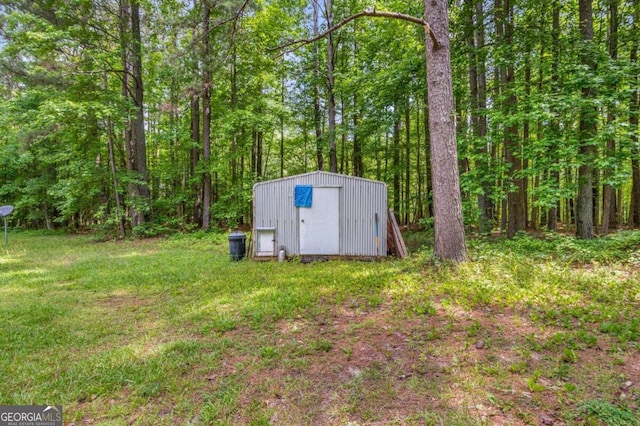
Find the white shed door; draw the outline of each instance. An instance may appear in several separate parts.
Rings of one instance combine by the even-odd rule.
[[[303,255],[338,255],[340,246],[339,223],[340,210],[339,209],[339,192],[340,188],[334,187],[313,187],[312,206],[309,208],[299,207],[300,253]]]

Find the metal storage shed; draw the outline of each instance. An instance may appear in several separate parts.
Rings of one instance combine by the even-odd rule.
[[[252,254],[257,258],[276,257],[283,246],[287,255],[368,258],[387,256],[387,185],[383,182],[332,173],[318,171],[255,184],[253,190],[253,241]]]

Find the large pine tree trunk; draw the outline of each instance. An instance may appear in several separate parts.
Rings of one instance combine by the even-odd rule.
[[[458,169],[457,149],[453,108],[453,97],[450,55],[448,10],[446,0],[423,0],[425,21],[429,24],[438,43],[436,46],[430,34],[426,33],[426,58],[430,133],[431,145],[435,232],[434,256],[439,259],[459,262],[466,260],[466,248]]]
[[[133,91],[133,102],[136,108],[134,120],[132,122],[132,142],[134,146],[135,154],[135,168],[141,182],[138,186],[138,193],[144,203],[148,205],[151,197],[148,184],[149,180],[147,165],[146,146],[144,112],[144,90],[142,68],[142,45],[140,25],[140,13],[138,0],[132,0],[131,7],[132,66],[134,90]],[[146,220],[144,211],[138,213],[137,224],[143,224]]]
[[[593,207],[594,203],[593,192],[593,162],[595,158],[595,149],[592,140],[596,132],[596,123],[598,111],[592,102],[595,96],[595,89],[589,81],[581,88],[584,101],[580,113],[580,122],[579,153],[582,163],[578,171],[578,190],[576,214],[576,236],[580,238],[589,239],[594,237]],[[588,47],[593,40],[593,29],[592,0],[579,0],[580,33],[583,43],[581,57],[581,62],[592,70],[595,70],[595,63],[590,54]]]

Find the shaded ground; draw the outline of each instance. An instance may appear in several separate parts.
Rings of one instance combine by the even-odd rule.
[[[349,306],[327,311],[317,318],[282,321],[263,345],[262,356],[250,358],[230,350],[226,355],[222,370],[207,377],[212,387],[223,386],[227,375],[247,375],[239,392],[239,404],[244,407],[255,407],[265,421],[276,424],[466,424],[518,425],[531,424],[559,425],[583,423],[577,404],[586,395],[613,402],[627,401],[629,408],[639,415],[640,356],[637,351],[622,356],[612,364],[610,353],[615,345],[610,338],[589,336],[586,342],[572,342],[562,330],[542,329],[533,325],[524,312],[481,310],[462,312],[436,304],[436,312],[408,321],[403,319],[389,306],[384,304],[374,309],[355,309]],[[233,340],[255,340],[256,336],[245,330],[235,330]],[[250,409],[233,419],[239,423],[256,422]],[[602,377],[607,384],[615,376],[616,387],[602,387]]]
[[[597,324],[581,325],[581,329],[592,328],[592,332],[571,333],[567,328],[540,324],[532,311],[490,307],[466,310],[451,305],[448,301],[436,301],[417,314],[390,300],[363,300],[346,300],[343,304],[327,303],[316,307],[311,315],[277,321],[271,326],[256,328],[240,326],[224,330],[186,336],[201,347],[216,346],[215,353],[204,350],[200,359],[210,359],[211,363],[196,362],[183,369],[184,381],[196,384],[197,391],[190,395],[193,406],[203,408],[198,415],[188,418],[169,394],[153,395],[146,405],[127,415],[127,424],[198,424],[361,425],[396,424],[457,425],[533,425],[634,424],[597,422],[590,417],[584,401],[605,401],[605,409],[625,406],[625,413],[640,417],[640,354],[637,348],[622,348],[618,338],[601,333]],[[102,423],[99,405],[106,402],[100,397],[94,401],[82,401],[72,409],[84,414],[76,424]],[[125,300],[115,296],[108,304],[110,308],[128,310],[142,302],[136,299]],[[126,387],[112,404],[126,404],[127,399],[135,397]],[[160,342],[151,342],[149,351]],[[169,341],[177,336],[165,336]]]

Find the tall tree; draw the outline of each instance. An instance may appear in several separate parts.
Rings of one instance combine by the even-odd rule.
[[[425,22],[429,25],[425,26],[426,36],[426,59],[429,115],[429,126],[431,141],[431,162],[433,186],[435,241],[434,255],[440,259],[460,262],[466,260],[466,247],[458,169],[457,146],[454,117],[452,79],[450,53],[448,9],[446,0],[423,0]],[[429,34],[429,28],[434,34]]]
[[[146,220],[145,216],[149,208],[150,198],[148,171],[147,167],[144,104],[144,90],[142,64],[142,45],[140,25],[140,12],[138,0],[120,0],[119,7],[119,21],[121,52],[121,63],[123,68],[122,87],[122,95],[125,103],[131,102],[133,110],[129,115],[128,125],[124,132],[124,137],[127,154],[127,170],[133,174],[128,182],[130,200],[129,204],[130,208],[131,221],[133,226],[143,225]]]
[[[501,87],[504,91],[503,109],[508,121],[505,125],[503,140],[506,161],[509,167],[507,193],[507,237],[512,238],[517,232],[526,229],[525,189],[524,185],[525,179],[521,176],[522,168],[522,154],[518,132],[518,123],[514,118],[517,113],[517,104],[515,74],[513,58],[515,49],[514,42],[513,3],[509,0],[503,0],[503,2],[496,1],[496,13],[501,18],[497,19],[497,25],[502,26],[503,42],[508,58],[505,65],[501,67],[500,72]]]
[[[611,176],[610,168],[606,168],[604,172],[605,183],[603,187],[603,200],[601,233],[606,235],[609,231],[610,225],[615,225],[616,213],[616,200],[613,186],[608,180]],[[612,63],[616,61],[618,56],[618,0],[609,0],[609,22],[608,41],[609,55]],[[616,148],[615,138],[611,135],[606,141],[605,155],[610,158],[614,155]],[[615,118],[615,105],[609,105],[607,112],[607,122],[609,126],[613,125]],[[617,88],[616,80],[612,80],[608,89],[615,92]]]
[[[202,0],[202,58],[203,62],[202,83],[202,131],[203,159],[202,182],[202,229],[206,230],[210,227],[211,215],[212,180],[211,171],[211,92],[212,82],[210,36],[211,38],[210,17],[211,11],[208,0]]]
[[[316,162],[317,170],[324,170],[324,159],[322,133],[320,94],[319,86],[321,78],[319,45],[315,42],[313,45],[313,69],[314,73],[313,92],[314,122],[316,149]],[[313,34],[314,38],[319,36],[319,28],[320,12],[319,1],[316,0],[312,1],[313,17]]]
[[[557,96],[560,90],[559,85],[559,67],[561,51],[560,44],[560,6],[559,1],[554,1],[552,12],[552,29],[551,33],[552,53],[551,76],[551,88],[553,96]],[[550,141],[548,161],[549,161],[549,170],[548,172],[553,190],[559,193],[560,185],[560,168],[558,162],[558,152],[560,133],[560,128],[558,108],[554,108],[550,127]],[[558,219],[560,212],[560,200],[553,196],[547,214],[547,228],[552,231],[556,231],[558,226]]]
[[[579,136],[579,152],[581,164],[578,171],[578,190],[576,216],[576,235],[580,238],[589,239],[594,237],[594,221],[593,215],[594,207],[593,184],[593,163],[595,156],[594,138],[596,134],[598,112],[594,101],[596,90],[590,75],[583,84],[582,90],[583,102],[580,109]],[[587,67],[591,72],[595,71],[596,65],[593,55],[593,23],[592,0],[579,0],[579,25],[582,44],[580,51],[581,63]]]
[[[640,148],[638,135],[640,131],[640,77],[637,71],[631,79],[631,93],[629,101],[629,122],[631,134],[632,150],[631,162],[632,172],[632,188],[630,212],[630,222],[636,227],[640,227]],[[638,69],[638,48],[639,42],[637,36],[633,36],[631,41],[630,58],[630,64],[633,69]],[[633,1],[633,23],[631,33],[637,35],[640,30],[640,5],[638,1]]]
[[[480,190],[477,197],[480,212],[479,223],[479,233],[486,233],[492,230],[493,216],[493,203],[491,199],[491,182],[488,173],[491,153],[486,140],[487,130],[486,106],[487,102],[486,87],[486,66],[484,50],[485,38],[483,1],[465,0],[465,10],[467,33],[467,44],[469,55],[468,73],[470,94],[470,110],[476,156],[475,167],[479,170]]]
[[[327,78],[326,82],[327,96],[328,124],[330,172],[335,173],[338,171],[337,160],[336,132],[336,105],[334,89],[335,87],[335,77],[334,79],[336,56],[336,48],[334,40],[334,32],[329,32],[327,36]],[[324,7],[325,19],[328,27],[333,26],[333,0],[324,0]]]
[[[394,108],[395,114],[393,124],[393,152],[392,157],[393,161],[392,165],[393,177],[393,206],[394,212],[398,218],[400,217],[401,201],[401,175],[400,152],[401,128],[401,117],[399,113],[399,108],[397,104],[394,104]]]

